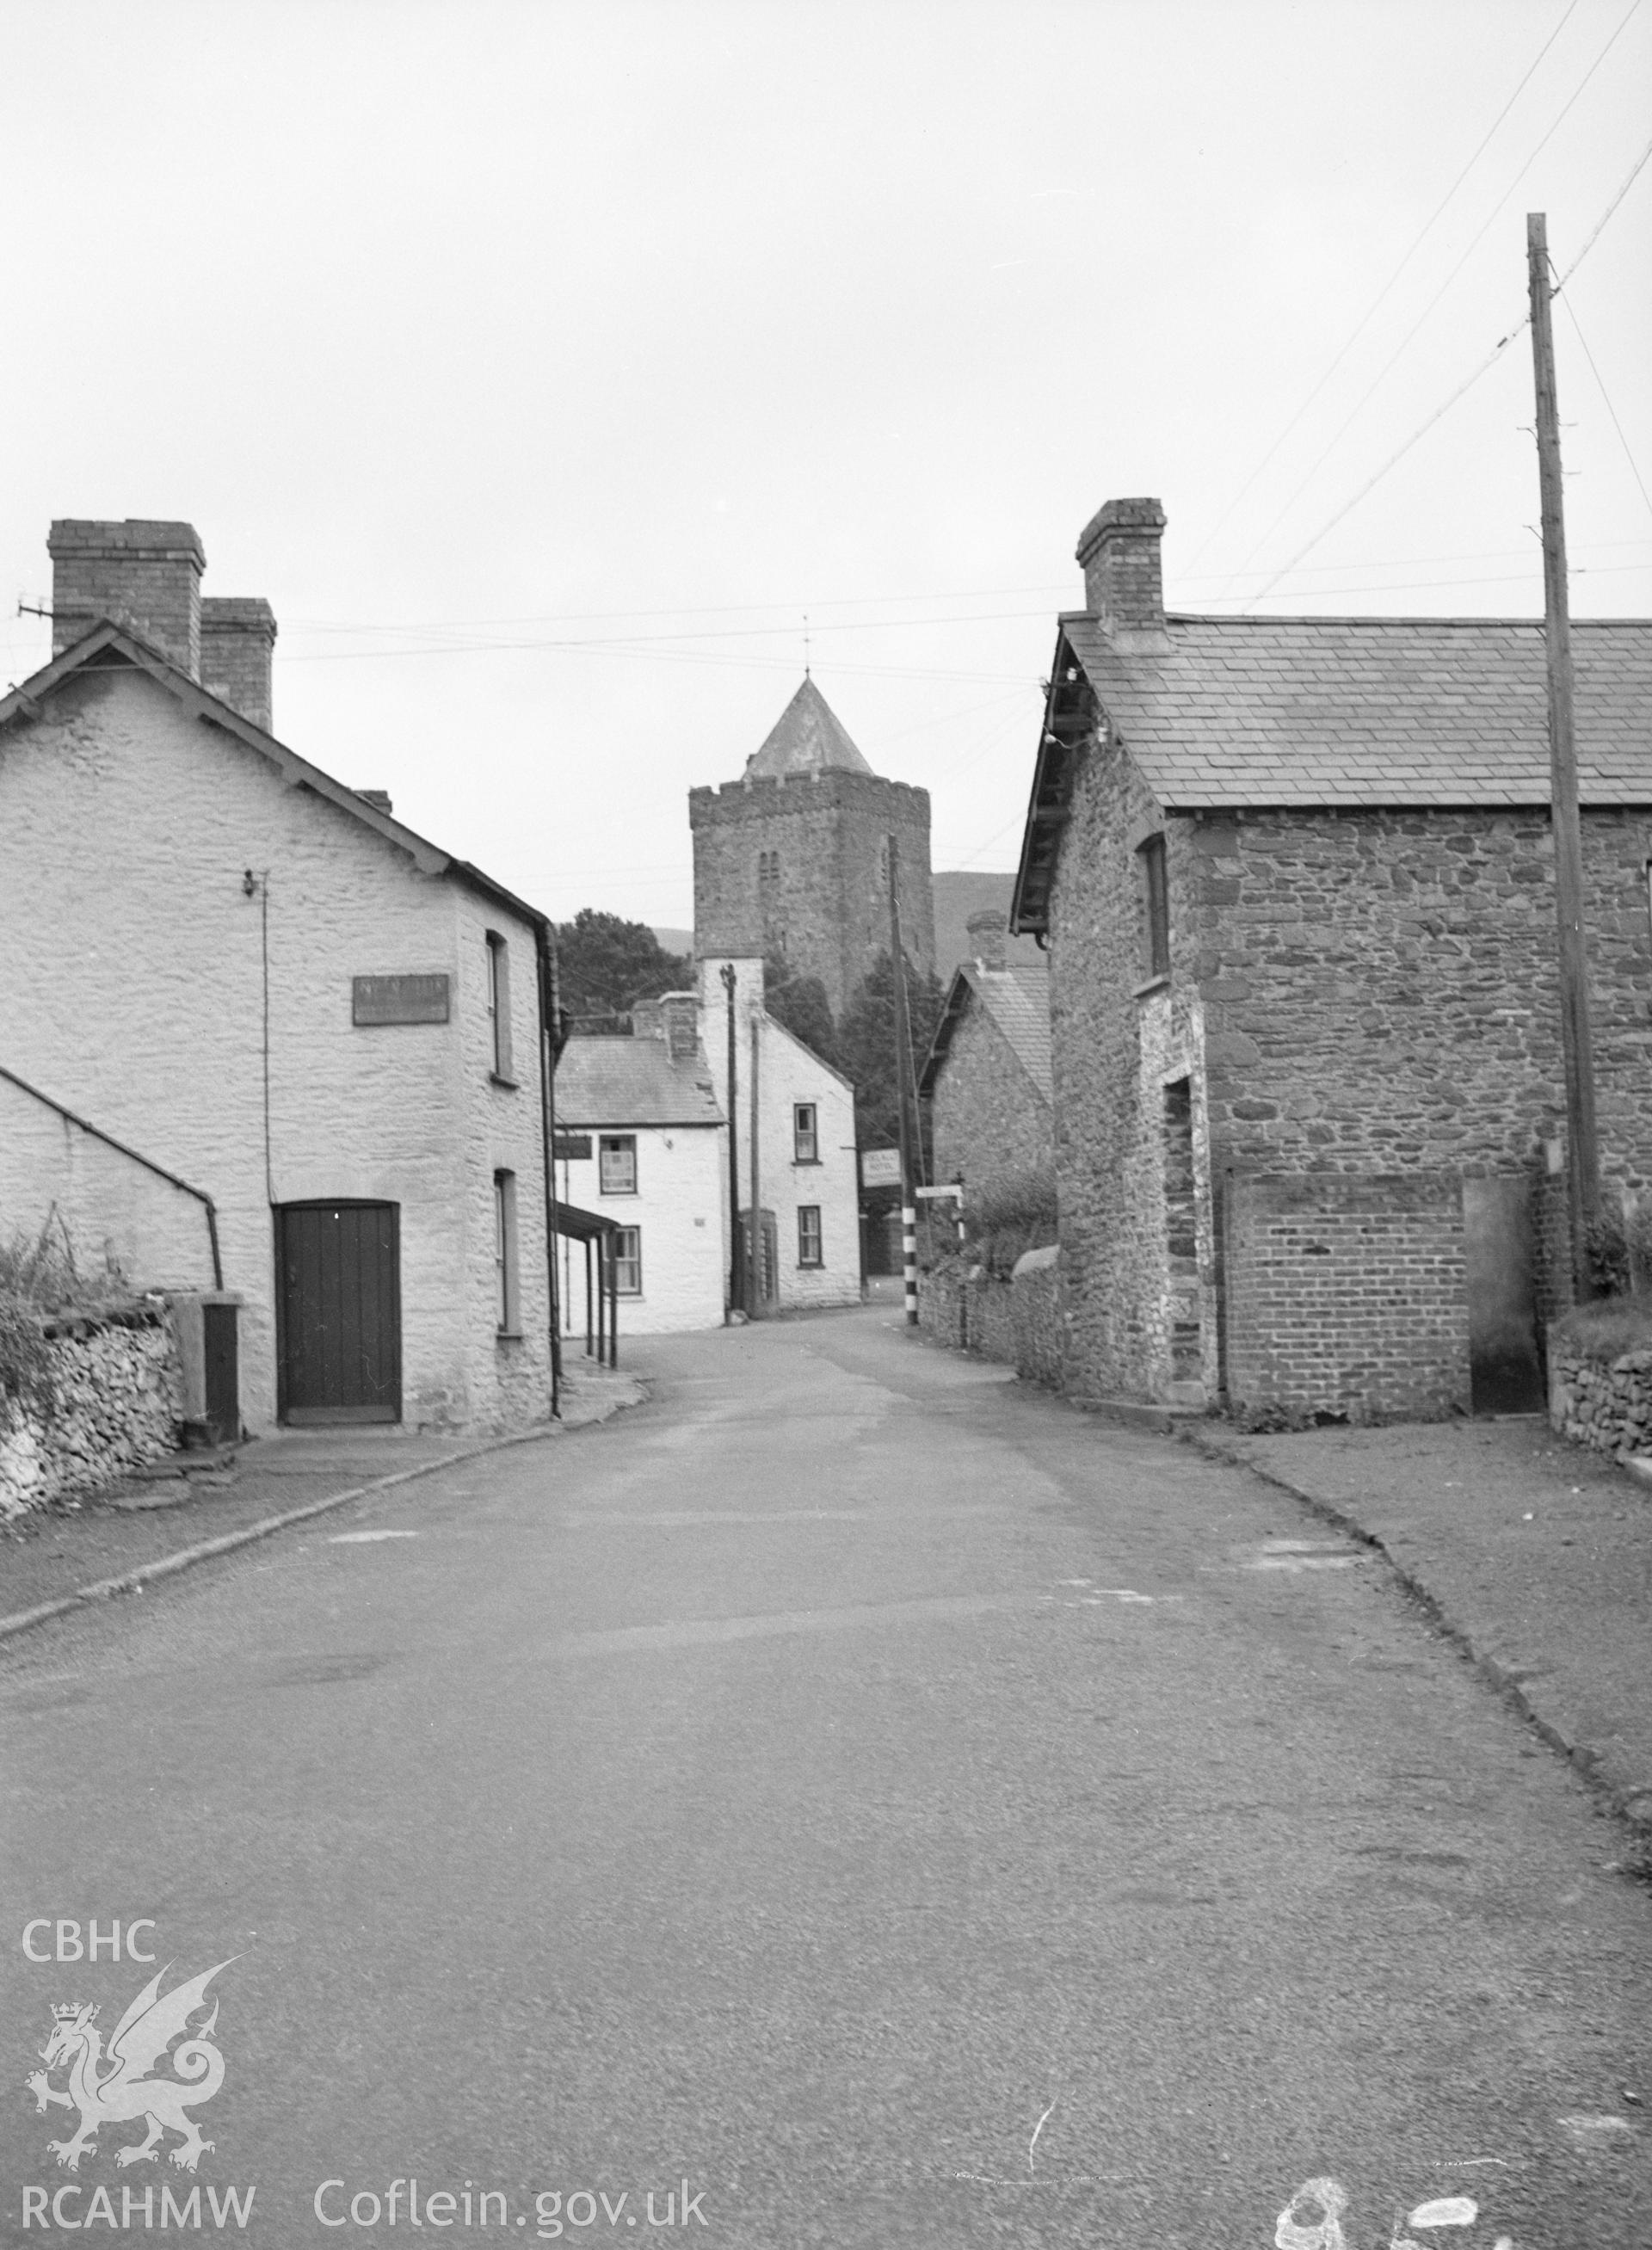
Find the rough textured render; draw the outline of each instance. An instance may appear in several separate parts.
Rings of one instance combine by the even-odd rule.
[[[0,704],[0,811],[11,859],[0,895],[0,993],[8,1066],[33,1085],[212,1196],[218,1206],[226,1288],[241,1294],[241,1412],[255,1430],[272,1426],[277,1401],[273,1204],[338,1199],[399,1206],[403,1419],[410,1425],[493,1427],[542,1418],[549,1410],[549,1313],[533,921],[452,873],[456,864],[274,742],[141,645],[104,628]],[[53,1202],[89,1246],[112,1240],[135,1286],[202,1286],[212,1279],[199,1205],[156,1184],[10,1088],[0,1132],[0,1208],[13,1223],[38,1225]],[[366,1028],[353,1022],[353,978],[408,972],[450,978],[450,1020]],[[516,1177],[521,1334],[498,1334],[494,1175]],[[494,1078],[487,1011],[488,933],[508,949],[508,1025],[519,1082]]]

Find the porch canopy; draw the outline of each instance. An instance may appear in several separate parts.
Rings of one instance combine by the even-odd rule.
[[[582,1244],[584,1251],[586,1356],[595,1356],[599,1365],[617,1366],[617,1264],[614,1239],[620,1230],[617,1221],[558,1200],[553,1207],[556,1233]]]

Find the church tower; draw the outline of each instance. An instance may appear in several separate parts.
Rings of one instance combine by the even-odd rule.
[[[810,677],[806,677],[737,782],[690,790],[689,809],[694,846],[695,952],[700,957],[735,955],[783,956],[796,973],[819,978],[836,1018],[889,940],[888,845],[896,845],[896,885],[904,952],[921,974],[934,972],[935,951],[930,854],[930,801],[927,790],[877,777]]]

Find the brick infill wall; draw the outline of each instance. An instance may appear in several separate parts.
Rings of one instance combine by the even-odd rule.
[[[1233,1411],[1350,1422],[1438,1418],[1469,1407],[1469,1372],[1466,1273],[1460,1183],[1454,1175],[1365,1176],[1320,1173],[1279,1178],[1230,1177],[1226,1233],[1227,1391]]]
[[[1550,1422],[1555,1433],[1621,1460],[1638,1455],[1652,1457],[1652,1350],[1632,1351],[1608,1363],[1586,1357],[1558,1339],[1551,1330],[1548,1349],[1550,1376]]]
[[[162,1312],[146,1307],[121,1314],[47,1326],[48,1367],[38,1394],[0,1400],[0,1519],[11,1519],[112,1481],[122,1473],[170,1452],[177,1442],[183,1407],[182,1376],[176,1337]]]

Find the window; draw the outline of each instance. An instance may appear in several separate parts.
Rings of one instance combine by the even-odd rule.
[[[516,1179],[512,1172],[502,1170],[494,1173],[496,1326],[501,1336],[514,1336],[521,1334],[516,1212]]]
[[[636,1142],[635,1135],[601,1135],[598,1142],[599,1193],[603,1195],[633,1195],[638,1192]]]
[[[793,1106],[794,1132],[794,1163],[812,1163],[819,1162],[816,1107],[813,1103],[799,1103]]]
[[[1138,848],[1137,857],[1141,866],[1145,915],[1146,971],[1149,979],[1168,977],[1171,969],[1169,906],[1165,836],[1161,833],[1148,838]]]
[[[491,930],[486,934],[487,979],[487,988],[490,1050],[490,1072],[494,1080],[514,1085],[511,1070],[510,1009],[508,948],[505,938]]]
[[[642,1294],[640,1239],[640,1229],[633,1226],[618,1229],[612,1239],[616,1294],[639,1296]]]
[[[798,1265],[806,1267],[820,1267],[823,1262],[821,1206],[799,1206],[798,1210]]]

